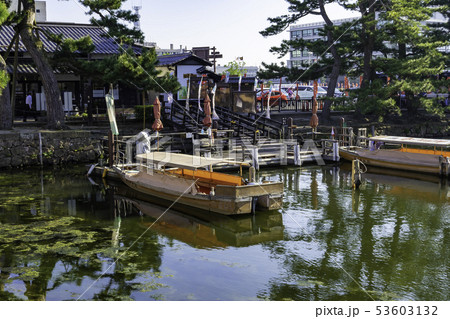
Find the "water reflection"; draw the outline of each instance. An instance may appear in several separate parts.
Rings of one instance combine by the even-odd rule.
[[[139,195],[128,188],[122,187],[116,189],[115,202],[115,210],[121,215],[127,215],[139,213],[151,218],[144,219],[140,225],[143,230],[151,227],[152,230],[171,238],[178,240],[197,248],[212,248],[233,246],[237,247],[253,245],[266,241],[280,240],[283,239],[283,234],[282,215],[278,212],[261,212],[256,215],[252,215],[231,217],[212,213],[197,211],[192,211],[188,214],[175,210],[168,210],[164,207],[138,199]]]
[[[285,226],[290,236],[289,243],[279,242],[267,244],[272,254],[282,259],[287,275],[270,279],[270,287],[259,292],[260,298],[274,300],[290,299],[301,300],[381,300],[399,299],[422,300],[448,300],[448,247],[449,191],[446,183],[437,179],[433,182],[378,174],[364,174],[364,185],[358,190],[351,190],[351,172],[345,168],[323,167],[318,169],[308,169],[285,172],[284,177],[288,202],[285,207],[286,214],[296,217],[297,222]]]

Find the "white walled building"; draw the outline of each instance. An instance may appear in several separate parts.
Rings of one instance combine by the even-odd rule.
[[[46,22],[47,20],[46,1],[35,1],[36,11],[36,22]],[[18,1],[19,0],[12,0],[11,3],[11,5],[9,9],[11,11],[17,11]]]

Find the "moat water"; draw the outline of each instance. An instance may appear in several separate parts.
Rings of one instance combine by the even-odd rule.
[[[352,190],[350,172],[344,167],[310,167],[259,171],[259,178],[284,181],[285,190],[283,209],[239,217],[220,216],[193,210],[187,212],[169,211],[155,203],[146,202],[125,186],[86,177],[86,167],[37,170],[0,171],[0,300],[328,300],[449,300],[449,283],[450,205],[448,181],[424,180],[387,175],[379,172],[369,172],[363,176],[364,182],[359,190]]]

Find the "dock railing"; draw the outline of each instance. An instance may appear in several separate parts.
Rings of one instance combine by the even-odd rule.
[[[354,137],[353,128],[351,127],[343,127],[339,128],[338,141],[339,139],[339,146],[353,146],[354,144]]]

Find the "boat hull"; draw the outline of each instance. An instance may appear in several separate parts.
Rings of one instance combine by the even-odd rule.
[[[214,194],[209,194],[197,193],[195,185],[195,180],[187,180],[174,176],[154,172],[151,176],[144,173],[138,173],[129,174],[125,171],[117,169],[118,174],[126,185],[139,192],[160,199],[169,201],[175,205],[181,205],[226,215],[246,214],[254,212],[255,207],[266,210],[277,209],[281,207],[282,199],[283,183],[272,183],[257,185],[231,186],[217,186]]]

